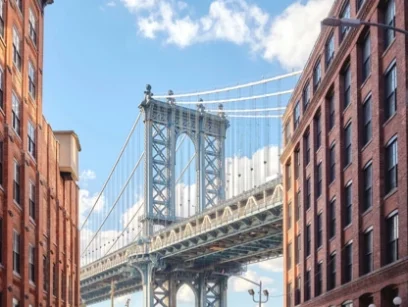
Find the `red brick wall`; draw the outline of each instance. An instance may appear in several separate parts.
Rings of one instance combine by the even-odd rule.
[[[0,266],[0,291],[2,295],[0,306],[11,306],[13,298],[19,299],[21,306],[79,306],[79,270],[78,257],[74,254],[78,246],[78,219],[77,215],[78,199],[78,187],[72,179],[60,176],[58,163],[59,147],[52,130],[42,115],[43,14],[37,0],[23,0],[23,14],[16,7],[14,0],[4,1],[5,36],[0,38],[0,67],[4,70],[3,89],[4,108],[0,110],[0,138],[3,142],[3,184],[0,188],[0,216],[3,220],[2,253],[2,262]],[[20,277],[13,272],[13,229],[21,234],[21,272]],[[22,71],[18,71],[14,65],[12,45],[13,41],[12,27],[17,26],[21,39]],[[13,90],[20,99],[21,131],[18,136],[12,127],[12,94]],[[20,205],[16,204],[13,199],[13,160],[19,161],[21,172]],[[61,300],[61,271],[67,272],[66,276],[74,276],[71,280],[73,293],[71,302],[66,292],[66,301]],[[30,283],[28,275],[28,243],[36,246],[35,265],[35,284]],[[28,90],[28,63],[29,59],[36,69],[36,81],[37,90],[35,100],[30,96]],[[28,152],[28,119],[36,126],[36,156],[34,159]],[[33,221],[29,216],[29,181],[34,182],[36,187],[36,217]],[[29,7],[37,17],[37,47],[32,43],[29,37]],[[53,262],[57,268],[57,283],[56,296],[53,295],[53,283],[52,272]],[[47,257],[48,275],[43,276],[43,256]],[[48,291],[43,290],[44,277],[48,284]],[[70,233],[75,235],[66,235],[65,229],[71,229]]]
[[[309,108],[302,115],[300,125],[285,145],[281,160],[282,164],[294,164],[294,148],[300,148],[301,158],[299,180],[295,179],[294,167],[291,168],[293,181],[284,198],[285,230],[285,268],[288,267],[287,259],[290,251],[292,262],[290,270],[286,270],[284,275],[286,295],[285,304],[294,305],[295,296],[294,292],[297,276],[302,277],[301,306],[321,306],[340,305],[345,301],[351,299],[355,306],[359,306],[359,297],[366,293],[371,293],[377,306],[381,306],[381,289],[389,285],[395,285],[403,301],[408,302],[408,243],[407,184],[407,75],[408,36],[397,33],[396,38],[387,50],[384,50],[383,31],[375,27],[370,27],[371,49],[371,74],[362,85],[361,78],[361,59],[359,42],[367,29],[361,27],[352,31],[339,43],[339,28],[326,28],[322,31],[288,106],[284,119],[284,126],[292,121],[294,104],[301,99],[303,87],[309,79],[312,83],[313,68],[318,58],[324,63],[324,46],[331,31],[335,34],[335,58],[327,70],[322,64],[322,83],[313,95]],[[398,210],[399,222],[399,261],[387,266],[384,265],[385,253],[385,217],[394,210]],[[394,135],[398,135],[398,189],[389,195],[385,195],[385,162],[384,147]],[[397,114],[384,123],[384,73],[394,59],[397,63]],[[356,1],[350,1],[351,17],[374,22],[383,22],[383,12],[381,6],[386,1],[366,0],[364,5],[357,14]],[[362,235],[368,227],[373,227],[374,243],[374,271],[366,275],[361,274],[362,244]],[[372,161],[373,171],[373,207],[365,213],[360,206],[363,199],[362,170],[368,161]],[[361,135],[362,119],[362,105],[369,92],[372,96],[372,139],[366,146],[362,145]],[[346,110],[342,108],[342,87],[341,71],[343,66],[349,59],[352,75],[351,90],[352,103]],[[344,199],[344,187],[351,179],[353,186],[352,191],[353,211],[352,224],[344,229],[342,223]],[[353,241],[353,277],[351,282],[343,283],[343,264],[342,253],[347,242]],[[350,120],[352,124],[352,164],[346,168],[342,165],[344,148],[343,130]],[[396,0],[396,27],[408,29],[408,1]],[[336,236],[330,241],[327,234],[329,225],[327,207],[332,197],[336,197]],[[327,267],[329,255],[336,251],[336,288],[327,292]],[[315,167],[321,160],[323,167],[323,193],[317,200],[314,195]],[[326,97],[333,87],[336,103],[335,114],[335,126],[330,132],[328,125],[329,114]],[[322,116],[322,146],[315,152],[315,127],[312,119],[320,109]],[[332,143],[336,143],[336,179],[331,185],[328,181],[329,169],[329,151]],[[318,251],[315,244],[316,218],[321,211],[323,215],[323,245]],[[321,260],[323,264],[323,294],[315,298],[316,265]],[[305,184],[307,176],[311,176],[312,184],[311,208],[307,210],[303,207]],[[303,136],[309,129],[311,138],[311,162],[305,166]],[[311,224],[313,237],[310,257],[305,257],[305,230],[307,224]],[[311,299],[305,303],[305,274],[307,269],[311,269]],[[298,223],[295,219],[296,202],[295,196],[298,190],[302,191],[302,213]],[[297,247],[296,234],[302,234],[300,264],[296,266],[294,254]],[[336,0],[330,14],[337,17],[346,0]],[[292,202],[292,228],[287,226],[288,206]],[[288,243],[292,243],[292,251],[287,250]],[[292,290],[288,293],[287,286],[291,282]],[[284,173],[284,179],[288,177],[286,167]]]

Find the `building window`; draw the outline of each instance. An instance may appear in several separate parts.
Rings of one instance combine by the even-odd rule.
[[[322,291],[323,280],[322,279],[322,262],[319,262],[316,267],[316,282],[315,295],[317,296],[321,295]]]
[[[286,167],[286,186],[287,190],[290,190],[291,188],[292,179],[291,178],[291,164],[287,164]]]
[[[347,301],[343,303],[342,303],[341,307],[353,307],[353,302],[351,301]]]
[[[356,8],[357,6],[357,11],[359,11],[363,4],[364,4],[365,0],[359,0],[355,1],[357,2]]]
[[[4,21],[4,1],[0,1],[0,36],[4,38],[4,24],[5,26]]]
[[[331,239],[335,236],[336,230],[336,199],[333,199],[329,204],[329,238]]]
[[[322,213],[319,213],[317,217],[317,237],[316,242],[317,244],[317,248],[320,248],[322,246],[323,240],[323,220]]]
[[[398,148],[397,139],[395,138],[389,142],[386,148],[386,162],[385,160],[386,168],[385,173],[386,177],[385,180],[386,194],[397,188],[398,184]]]
[[[386,230],[387,234],[386,239],[387,240],[386,255],[387,264],[394,262],[399,259],[398,258],[398,247],[399,231],[398,227],[399,227],[398,215],[397,213],[390,216],[386,219]]]
[[[352,279],[352,266],[353,262],[352,247],[352,243],[351,243],[347,245],[344,250],[344,259],[345,263],[344,268],[344,282],[346,283],[351,281]]]
[[[292,284],[290,283],[288,283],[287,288],[287,305],[288,307],[292,307]]]
[[[309,82],[307,82],[303,90],[303,111],[304,113],[307,109],[310,103],[310,87]]]
[[[322,193],[322,162],[321,162],[317,165],[316,170],[317,180],[315,182],[316,190],[315,188],[316,194],[316,199],[320,197]]]
[[[22,4],[23,0],[15,0],[16,4],[20,11],[21,13],[23,11],[22,6]]]
[[[13,197],[14,201],[18,204],[20,204],[20,167],[16,160],[15,162],[14,160],[14,171],[13,190]]]
[[[372,271],[373,269],[373,231],[371,230],[364,233],[363,242],[363,249],[364,247],[363,255],[364,259],[363,264],[363,273],[366,274]]]
[[[296,220],[299,221],[301,214],[301,192],[300,189],[297,193],[297,207]]]
[[[329,112],[329,131],[334,127],[335,123],[335,106],[334,93],[331,93],[329,97],[328,96]]]
[[[305,301],[306,301],[310,300],[311,296],[311,273],[310,269],[306,271],[305,282]]]
[[[20,135],[20,102],[15,93],[13,91],[12,96],[12,123],[14,131],[19,135]]]
[[[53,264],[53,269],[52,267],[53,273],[53,295],[56,296],[57,294],[57,271],[55,261]]]
[[[290,202],[288,205],[288,212],[287,219],[288,229],[290,229],[292,225],[291,223],[292,219],[292,205]]]
[[[315,121],[316,133],[316,150],[320,148],[321,144],[321,132],[322,134],[321,127],[321,118],[320,114],[317,114],[314,120]]]
[[[300,263],[301,247],[302,242],[301,239],[301,235],[299,235],[301,234],[297,235],[297,245],[295,258],[296,264],[299,264]]]
[[[397,81],[396,64],[393,64],[387,71],[385,77],[385,101],[384,112],[385,120],[387,120],[394,115],[397,109],[397,103],[396,99],[397,91]]]
[[[340,14],[339,18],[341,19],[344,18],[350,18],[350,7],[349,2],[347,2]],[[351,27],[342,25],[340,29],[340,41],[342,41],[345,37],[349,31]]]
[[[290,140],[291,136],[290,126],[290,122],[287,122],[285,126],[284,132],[285,134],[285,144],[288,144]]]
[[[287,268],[288,270],[291,269],[291,264],[292,260],[291,256],[292,252],[292,245],[290,242],[287,247]]]
[[[345,149],[344,156],[344,165],[345,167],[349,165],[352,161],[352,127],[351,123],[349,124],[348,124],[344,131],[344,151]]]
[[[363,178],[364,182],[364,192],[363,207],[363,211],[365,211],[372,207],[372,164],[370,163],[364,168],[363,172],[364,172]]]
[[[310,256],[311,254],[311,241],[312,237],[311,232],[311,226],[310,224],[306,226],[306,257]]]
[[[29,12],[29,35],[31,39],[35,46],[37,44],[37,40],[36,25],[36,20],[35,16],[33,12],[30,7]]]
[[[311,180],[309,176],[306,181],[306,185],[305,189],[306,193],[305,206],[307,211],[310,208],[311,204]]]
[[[299,275],[296,280],[296,284],[295,301],[295,305],[299,305],[301,300],[301,278]]]
[[[0,186],[4,185],[3,184],[3,160],[4,162],[3,154],[4,152],[3,147],[3,143],[4,142],[0,141]]]
[[[30,182],[29,189],[29,215],[34,221],[35,219],[35,193],[35,187],[34,183]]]
[[[318,61],[314,68],[313,73],[313,86],[315,92],[316,90],[320,84],[321,80],[321,69],[320,60],[318,60]]]
[[[3,87],[4,79],[3,81],[4,75],[3,71],[0,67],[0,108],[3,109],[4,109],[4,94]],[[0,3],[3,3],[1,0]]]
[[[388,0],[386,5],[385,12],[385,18],[384,23],[389,26],[394,27],[395,27],[395,0]],[[385,40],[384,45],[385,43],[385,50],[391,44],[395,37],[395,30],[391,29],[385,29]]]
[[[364,126],[363,131],[363,145],[365,145],[371,140],[372,136],[372,126],[371,122],[372,118],[371,101],[371,97],[372,96],[368,97],[363,106],[363,114],[364,118],[363,122]]]
[[[362,82],[363,82],[367,79],[370,74],[371,70],[371,59],[370,61],[371,55],[371,47],[370,36],[368,33],[364,39],[362,46],[362,57],[363,61],[362,65]]]
[[[334,43],[334,37],[333,33],[331,33],[325,45],[325,53],[326,69],[327,71],[327,69],[331,63],[334,57],[335,52]]]
[[[48,260],[46,255],[43,255],[43,289],[44,291],[48,291]]]
[[[295,178],[298,179],[299,177],[300,161],[300,153],[299,149],[296,149],[295,152]]]
[[[20,274],[21,267],[20,264],[20,234],[18,233],[14,230],[13,233],[13,272]]]
[[[344,228],[352,223],[352,185],[350,182],[345,188],[345,197],[344,220]]]
[[[2,259],[3,247],[2,249],[3,243],[3,220],[0,216],[0,264],[2,263]]]
[[[342,75],[343,81],[343,106],[345,110],[350,104],[351,102],[351,69],[349,63],[346,68],[344,70]]]
[[[30,243],[29,248],[29,281],[34,283],[35,279],[35,248]]]
[[[36,95],[36,84],[35,71],[34,67],[31,62],[29,62],[28,69],[29,88],[29,92],[31,96],[31,97],[35,99]]]
[[[304,145],[305,151],[304,149],[305,155],[305,163],[307,166],[310,162],[310,142],[309,131],[304,137]]]
[[[332,254],[329,259],[327,276],[328,282],[327,288],[328,290],[332,290],[336,285],[336,254]]]
[[[335,144],[332,144],[331,148],[330,146],[329,160],[330,164],[329,177],[329,183],[331,183],[335,180],[336,174],[336,168],[335,170],[336,164],[336,159],[335,148]]]
[[[294,117],[293,121],[294,123],[294,130],[298,127],[300,120],[300,105],[299,101],[298,101],[295,106],[293,115]]]
[[[21,70],[21,66],[22,62],[21,55],[21,40],[18,32],[16,28],[14,26],[13,28],[13,62],[16,67],[20,72]]]
[[[29,121],[28,124],[28,150],[32,157],[35,157],[35,128],[33,124]]]

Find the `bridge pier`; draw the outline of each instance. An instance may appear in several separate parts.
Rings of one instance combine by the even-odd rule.
[[[177,307],[177,293],[182,286],[186,284],[191,288],[195,295],[195,307],[227,307],[227,292],[228,278],[223,276],[210,276],[206,273],[176,272],[169,273],[163,272],[155,272],[154,267],[152,263],[148,263],[140,268],[143,273],[143,307]]]

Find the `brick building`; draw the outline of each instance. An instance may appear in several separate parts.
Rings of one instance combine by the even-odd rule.
[[[284,237],[286,306],[367,306],[372,303],[378,306],[392,306],[393,297],[400,296],[405,307],[408,303],[408,240],[407,187],[407,74],[408,36],[376,27],[340,28],[324,27],[320,34],[290,101],[284,116],[284,130],[285,148],[281,157],[284,173],[285,194],[284,201]],[[404,29],[408,29],[408,0],[335,0],[329,16],[357,18],[368,21],[393,25]]]
[[[53,0],[0,0],[0,306],[78,306],[79,302],[78,216],[77,157],[80,147],[77,136],[71,131],[53,132],[42,114],[43,21],[44,7]]]

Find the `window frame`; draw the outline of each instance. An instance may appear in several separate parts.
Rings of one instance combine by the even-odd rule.
[[[353,280],[353,242],[351,241],[349,242],[348,242],[344,248],[344,276],[343,283],[347,283]]]
[[[321,212],[319,212],[317,216],[316,223],[317,232],[316,241],[316,245],[317,249],[318,249],[323,246],[323,213]]]
[[[28,151],[31,156],[31,157],[35,159],[36,155],[36,134],[35,136],[36,130],[35,125],[33,124],[31,120],[29,120],[28,123],[27,131],[28,147]]]
[[[293,124],[294,122],[294,127],[293,131],[295,131],[299,125],[300,121],[301,114],[300,105],[300,101],[297,101],[295,105],[294,112],[294,117]]]
[[[330,240],[334,238],[336,234],[336,219],[337,221],[336,212],[336,199],[335,197],[331,199],[329,203],[329,226],[330,224],[329,231],[329,238]]]
[[[329,291],[335,288],[337,288],[336,287],[337,267],[336,262],[337,261],[336,252],[333,252],[329,257],[328,269],[327,280],[327,291]]]
[[[307,177],[305,187],[305,197],[306,195],[305,201],[305,205],[306,211],[310,209],[311,207],[311,195],[312,191],[311,182],[311,176]]]
[[[28,63],[28,67],[29,93],[32,99],[36,100],[36,70],[32,62],[30,60]]]
[[[16,134],[20,136],[21,130],[21,121],[20,117],[21,109],[21,103],[19,98],[15,92],[13,90],[12,95],[12,123],[13,129],[16,133]]]
[[[35,282],[35,247],[31,244],[29,244],[29,254],[28,258],[29,270],[28,269],[29,275],[29,282],[34,284]]]
[[[36,196],[36,187],[33,181],[30,181],[29,184],[29,216],[31,219],[35,221],[36,217],[36,200],[35,202]]]
[[[322,145],[322,138],[321,136],[322,132],[321,115],[318,111],[314,119],[316,130],[316,142],[315,146],[317,151]]]
[[[329,160],[330,164],[329,173],[329,184],[333,183],[335,181],[336,177],[336,143],[333,142],[330,147],[329,152]]]
[[[344,158],[344,169],[352,163],[352,123],[351,121],[345,126],[344,131],[344,151],[345,149]]]
[[[319,296],[322,294],[323,284],[323,279],[322,272],[323,262],[321,261],[316,264],[316,270],[315,287],[315,296]]]
[[[371,73],[371,41],[370,32],[367,32],[363,40],[362,45],[362,83],[363,83],[367,80]]]
[[[35,47],[36,45],[37,47],[37,20],[36,16],[31,8],[29,8],[29,36]]]
[[[395,210],[386,217],[386,253],[386,264],[389,264],[394,262],[398,260],[399,258],[399,221],[398,210]],[[391,240],[390,228],[393,228],[393,233],[392,238]],[[392,221],[392,225],[388,224]]]
[[[386,195],[394,190],[398,188],[398,140],[397,136],[393,136],[387,143],[385,149],[385,168],[386,166],[385,172],[386,176],[385,185],[385,191]],[[394,156],[394,160],[392,165],[388,164],[390,163],[390,155]],[[390,153],[390,150],[392,150],[392,153]],[[395,149],[391,149],[395,147]]]
[[[351,68],[350,63],[347,63],[344,67],[342,72],[343,90],[343,110],[347,109],[351,104],[351,82],[352,84]]]
[[[398,81],[396,61],[393,61],[386,70],[384,74],[384,120],[387,121],[397,113],[397,99]],[[390,82],[388,78],[392,78]]]
[[[395,27],[396,23],[396,14],[395,1],[393,0],[388,0],[385,7],[384,12],[384,24],[388,25],[389,26]],[[391,45],[394,40],[396,35],[395,30],[391,29],[384,29],[384,48],[385,50]]]
[[[373,173],[372,161],[370,161],[364,166],[363,171],[363,181],[364,193],[363,206],[362,211],[365,212],[370,209],[371,209],[373,205],[373,200],[372,189],[373,179],[372,181],[373,176],[372,171]],[[368,179],[369,176],[369,181]]]
[[[329,35],[325,43],[325,59],[326,71],[332,62],[335,54],[335,47],[334,36],[334,32],[332,31]]]
[[[20,206],[21,206],[20,201],[21,203],[21,186],[20,188],[21,180],[21,172],[20,165],[17,160],[14,160],[13,165],[13,197],[14,203],[15,203]]]
[[[351,7],[349,1],[346,1],[343,6],[341,11],[340,12],[339,17],[340,19],[345,18],[350,18],[351,16]],[[351,27],[342,25],[340,27],[340,33],[339,37],[340,39],[340,43],[342,42],[349,32]]]
[[[311,101],[310,88],[310,81],[308,80],[303,88],[302,94],[303,112],[304,113],[305,113],[309,106]]]
[[[363,121],[363,137],[362,135],[363,146],[367,145],[371,140],[372,138],[372,103],[371,94],[369,94],[364,101],[362,108]]]
[[[313,90],[316,91],[319,86],[321,82],[321,59],[319,58],[316,62],[316,63],[313,70]]]
[[[304,150],[306,154],[305,155],[305,165],[307,166],[310,162],[311,161],[310,154],[310,131],[308,131],[304,136],[304,138],[305,150]]]
[[[312,248],[311,247],[312,237],[311,228],[311,224],[307,224],[306,227],[306,232],[305,230],[306,236],[306,245],[305,252],[306,258],[310,256],[311,256],[311,252]]]
[[[329,131],[330,131],[334,128],[335,124],[335,96],[333,92],[331,92],[328,96],[329,112]]]
[[[21,72],[22,68],[22,53],[21,55],[22,49],[22,40],[21,35],[16,26],[13,26],[12,35],[13,33],[13,63],[19,72]]]
[[[371,227],[364,232],[363,237],[363,260],[364,258],[363,265],[363,274],[367,274],[373,271],[374,270],[373,253],[373,231],[372,227]]]
[[[315,193],[316,191],[315,199],[317,199],[322,195],[323,185],[322,179],[323,181],[323,176],[322,161],[320,161],[316,166],[316,173],[317,177],[316,184]]]
[[[344,223],[343,227],[345,228],[352,224],[353,216],[353,208],[352,210],[353,204],[353,187],[351,179],[345,186],[344,188],[344,192],[345,206],[343,210],[344,210]]]
[[[19,275],[21,274],[21,236],[14,228],[13,230],[13,273]]]

